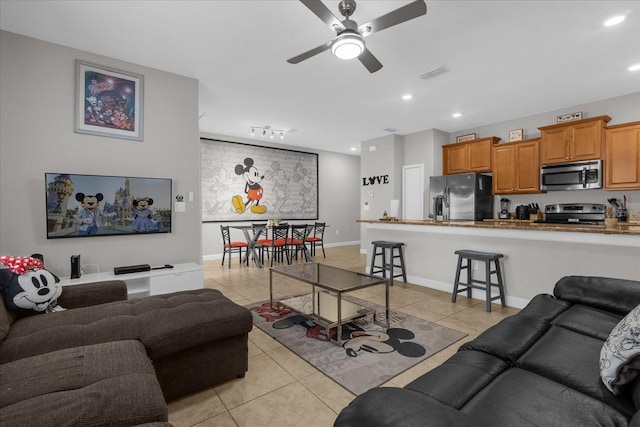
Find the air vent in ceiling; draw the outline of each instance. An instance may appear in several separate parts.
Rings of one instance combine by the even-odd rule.
[[[398,129],[392,128],[387,128],[383,129],[383,130],[390,133],[394,133],[397,132]]]
[[[424,80],[435,77],[448,71],[448,69],[444,66],[443,66],[436,69],[430,71],[419,76],[420,79]]]

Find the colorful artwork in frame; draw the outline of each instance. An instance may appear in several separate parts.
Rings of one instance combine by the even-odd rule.
[[[75,132],[94,135],[141,141],[143,140],[143,76],[137,74],[76,60],[75,90],[76,94],[75,105]]]
[[[202,138],[201,143],[202,215],[202,222],[237,221],[252,221],[265,222],[270,219],[293,220],[318,220],[318,154]]]

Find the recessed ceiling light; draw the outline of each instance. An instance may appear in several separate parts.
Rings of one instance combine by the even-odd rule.
[[[408,100],[412,99],[412,95],[410,94],[406,94],[402,96],[403,101],[404,100]]]
[[[626,14],[619,14],[621,15],[616,15],[609,18],[603,23],[604,26],[609,27],[614,26],[621,23],[622,22],[626,19]]]
[[[452,117],[456,118],[461,117],[462,114],[458,112],[455,113],[454,114],[453,112]]]
[[[628,68],[629,71],[636,71],[640,70],[640,63],[638,63],[633,65]]]
[[[351,146],[350,151],[355,151],[358,149],[354,147],[352,147]]]

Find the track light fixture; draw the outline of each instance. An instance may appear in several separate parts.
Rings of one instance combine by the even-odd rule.
[[[262,130],[261,135],[263,138],[267,136],[267,134],[269,135],[270,139],[272,139],[277,135],[275,134],[279,134],[280,139],[284,139],[284,130],[280,130],[272,129],[271,126],[259,126],[257,127],[251,127],[251,131],[249,135],[254,136],[256,130]]]

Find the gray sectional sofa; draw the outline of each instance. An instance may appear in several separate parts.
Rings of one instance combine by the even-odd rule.
[[[19,317],[8,311],[0,298],[0,426],[86,426],[167,425],[167,401],[232,378],[244,376],[248,368],[248,333],[252,327],[252,317],[248,310],[232,302],[215,289],[202,289],[128,300],[124,281],[111,281],[65,287],[58,302],[66,311]]]

